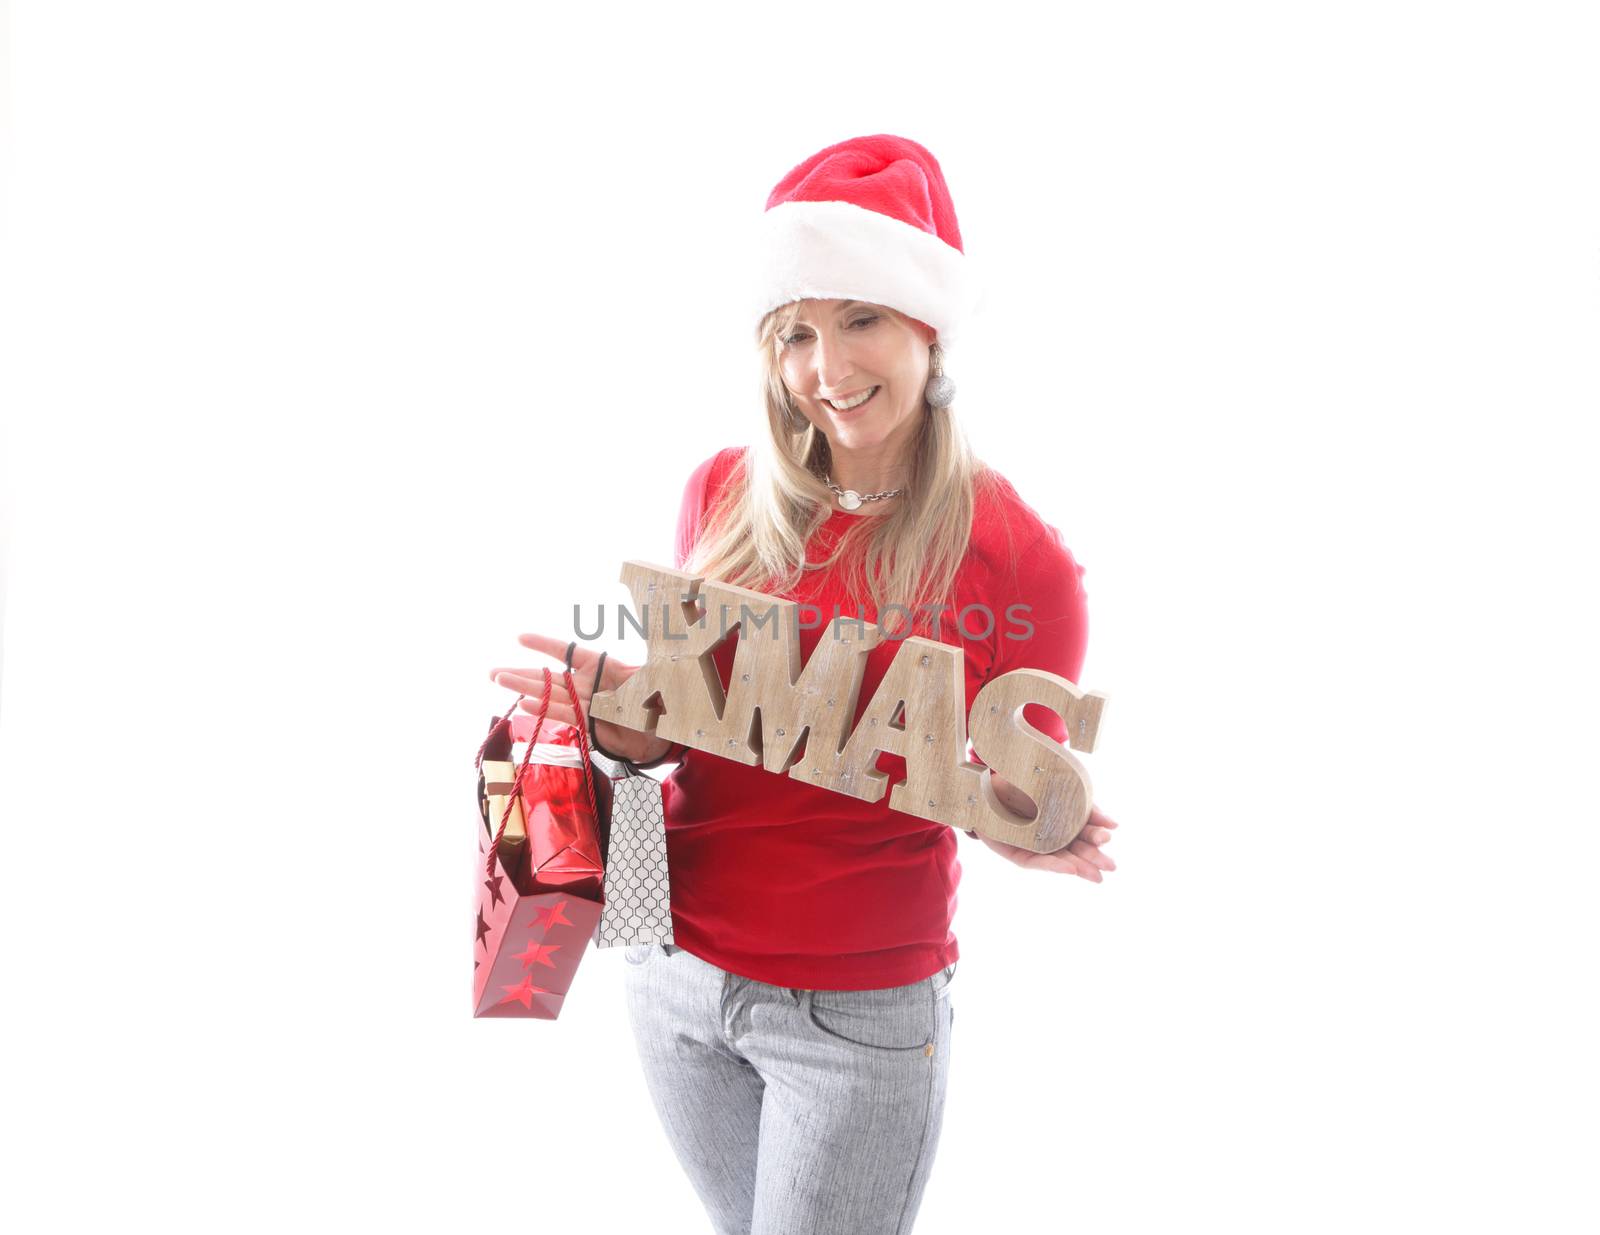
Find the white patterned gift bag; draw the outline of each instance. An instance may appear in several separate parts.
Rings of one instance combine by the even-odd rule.
[[[624,764],[592,751],[593,763],[604,771],[610,782],[609,828],[604,866],[604,904],[593,940],[598,949],[640,944],[673,943],[669,878],[663,805],[659,781]]]

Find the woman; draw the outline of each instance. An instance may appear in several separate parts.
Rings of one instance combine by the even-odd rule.
[[[859,799],[603,722],[593,724],[599,746],[644,765],[679,760],[664,788],[675,943],[628,949],[627,1001],[650,1093],[675,1150],[719,1232],[899,1233],[911,1230],[942,1128],[958,947],[950,930],[960,872],[954,830]],[[801,602],[801,653],[808,658],[836,614],[880,622],[888,636],[868,654],[856,710],[864,711],[905,634],[918,633],[963,648],[968,705],[987,679],[1026,665],[1078,679],[1087,632],[1080,570],[1058,537],[999,475],[972,457],[950,411],[953,383],[941,373],[943,351],[971,308],[971,284],[948,191],[933,155],[911,140],[879,134],[832,145],[793,169],[772,192],[765,211],[759,331],[767,430],[756,448],[720,450],[689,477],[678,522],[678,568]],[[1097,811],[1066,850],[1044,855],[983,839],[1009,861],[1098,881],[1114,864],[1099,851],[1115,824]],[[585,714],[594,689],[614,689],[637,669],[577,648],[573,673]],[[494,681],[537,699],[537,670],[496,669]],[[1026,719],[1059,742],[1066,738],[1060,717],[1031,704]],[[562,660],[568,640],[524,634],[523,645]],[[1001,799],[1031,818],[1034,804],[995,776]],[[549,716],[573,724],[571,699],[555,685]],[[735,634],[713,655],[725,684],[731,671]],[[876,766],[896,780],[904,758],[883,753]]]

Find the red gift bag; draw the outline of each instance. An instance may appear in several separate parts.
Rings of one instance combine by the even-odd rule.
[[[557,1018],[578,966],[595,931],[603,906],[603,855],[599,811],[581,707],[578,726],[554,725],[549,744],[577,746],[580,766],[532,761],[549,703],[552,676],[546,668],[540,711],[520,769],[511,763],[512,733],[510,719],[523,695],[505,715],[491,722],[489,734],[478,753],[480,826],[473,996],[474,1017]],[[565,685],[577,708],[570,665],[565,671]]]

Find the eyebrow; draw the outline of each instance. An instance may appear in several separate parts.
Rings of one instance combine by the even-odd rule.
[[[847,300],[842,305],[839,312],[847,312],[854,307],[871,307],[868,303],[857,300]],[[803,319],[797,319],[796,325],[804,325]]]

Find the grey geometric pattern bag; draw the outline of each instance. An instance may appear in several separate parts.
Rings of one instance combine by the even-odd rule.
[[[604,907],[593,938],[597,949],[639,944],[673,943],[669,877],[663,804],[659,782],[629,765],[591,750],[592,761],[609,779],[611,793],[604,866]]]

